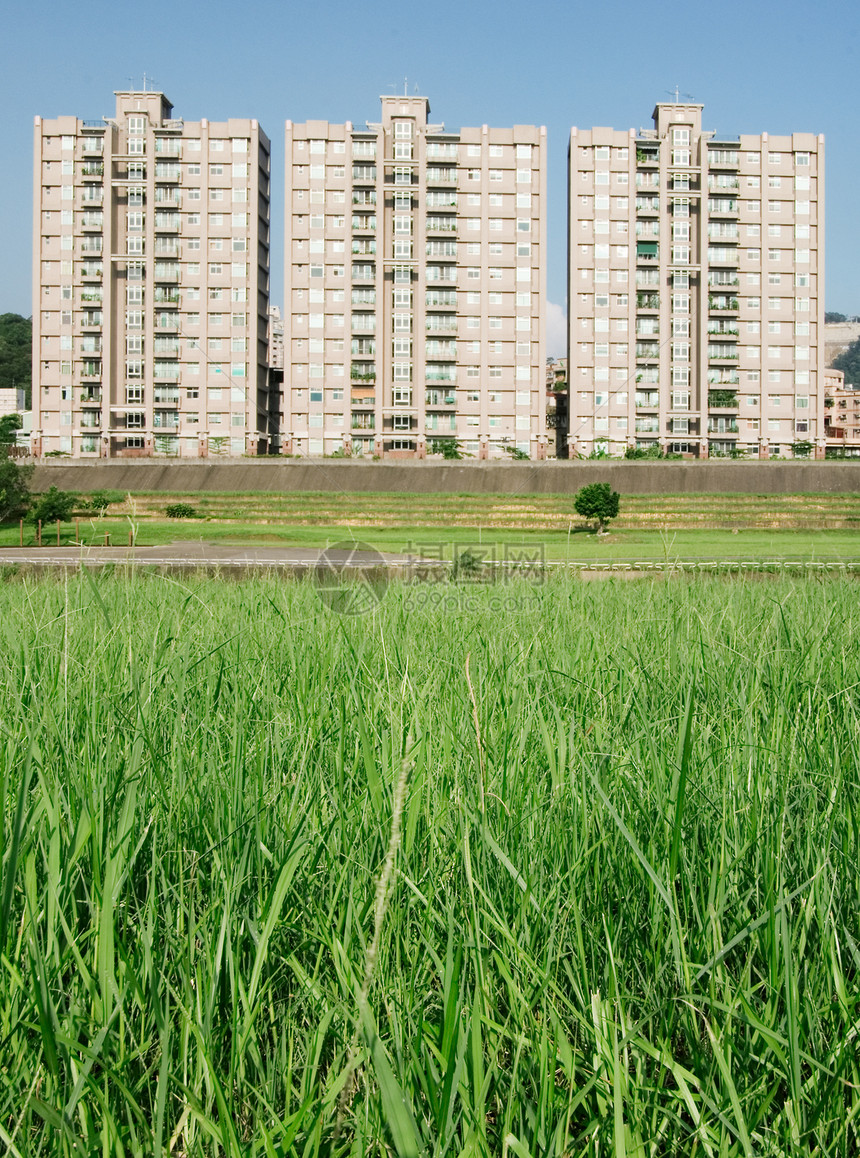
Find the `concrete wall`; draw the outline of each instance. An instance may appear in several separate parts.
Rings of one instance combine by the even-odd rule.
[[[860,462],[670,462],[582,461],[531,463],[353,462],[342,460],[276,460],[242,459],[215,463],[205,460],[182,462],[160,460],[142,461],[103,460],[98,462],[64,461],[37,464],[31,486],[36,492],[52,487],[84,493],[102,489],[138,492],[241,492],[248,493],[327,492],[487,493],[506,494],[572,493],[589,482],[606,481],[622,494],[699,493],[860,493]]]

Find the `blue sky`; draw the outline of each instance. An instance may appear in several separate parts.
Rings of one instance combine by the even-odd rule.
[[[860,109],[860,6],[852,3],[745,0],[592,4],[535,0],[530,4],[482,0],[434,0],[430,3],[347,2],[185,2],[146,8],[121,0],[89,0],[85,5],[47,1],[6,11],[0,61],[4,93],[3,172],[0,176],[0,311],[31,313],[32,116],[72,114],[91,119],[113,112],[113,90],[140,84],[145,72],[188,119],[254,116],[273,140],[272,301],[283,302],[281,207],[284,119],[375,120],[380,96],[407,82],[429,98],[434,119],[454,128],[464,125],[546,124],[549,143],[549,220],[548,286],[551,354],[563,354],[560,320],[566,293],[566,155],[570,126],[648,127],[653,106],[676,87],[705,105],[704,124],[726,137],[748,132],[822,131],[827,137],[826,306],[831,310],[860,315],[860,153],[857,120]]]

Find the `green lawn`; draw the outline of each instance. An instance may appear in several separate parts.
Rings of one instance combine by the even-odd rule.
[[[138,545],[158,545],[180,540],[206,540],[215,542],[323,548],[340,541],[363,541],[383,552],[425,551],[451,559],[454,550],[470,546],[495,549],[496,557],[504,558],[505,548],[541,551],[547,561],[588,561],[611,562],[656,560],[737,559],[860,560],[860,534],[849,530],[728,530],[720,529],[664,531],[643,529],[615,530],[601,540],[592,533],[575,527],[572,532],[545,530],[525,531],[458,526],[448,527],[384,527],[267,525],[189,520],[145,520],[138,523]],[[109,518],[102,520],[80,520],[81,541],[96,544],[103,543],[106,531],[115,547],[128,544],[129,521]],[[18,525],[0,527],[0,546],[16,546],[19,541]],[[65,523],[60,530],[62,544],[74,542],[74,525]],[[55,527],[44,531],[43,544],[56,544]],[[35,530],[25,523],[25,545],[35,543]]]

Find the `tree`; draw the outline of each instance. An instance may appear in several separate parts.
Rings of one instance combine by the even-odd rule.
[[[27,507],[29,499],[29,481],[33,471],[33,466],[19,466],[14,459],[0,459],[0,521],[6,521]]]
[[[78,502],[77,496],[70,492],[61,491],[52,486],[49,490],[38,496],[30,511],[30,519],[35,522],[49,523],[59,521],[70,521]]]
[[[843,323],[848,320],[846,315],[838,312],[825,312],[825,323],[829,324],[832,323]]]
[[[441,454],[444,459],[449,460],[459,460],[464,457],[459,444],[455,439],[434,439],[430,441],[430,454]]]
[[[0,445],[14,445],[16,438],[16,431],[22,427],[23,423],[18,414],[7,414],[0,417]]]
[[[30,407],[32,326],[31,319],[12,313],[0,314],[0,387],[21,389],[25,391],[25,406]]]
[[[857,339],[835,358],[832,364],[833,368],[844,371],[846,385],[860,386],[860,339]]]
[[[620,503],[620,494],[612,490],[609,483],[591,483],[581,488],[575,497],[574,506],[577,513],[586,519],[595,519],[597,523],[597,534],[604,534],[607,521],[618,516]]]

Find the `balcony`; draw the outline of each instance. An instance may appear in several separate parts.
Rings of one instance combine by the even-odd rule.
[[[179,382],[180,378],[180,371],[179,364],[174,362],[159,362],[154,362],[153,375],[154,380],[158,381]]]
[[[659,213],[659,197],[637,197],[635,200],[635,208],[637,213],[648,214],[655,214]]]
[[[456,308],[457,304],[457,296],[456,291],[440,290],[427,289],[425,293],[425,303],[428,308],[438,309],[443,308]]]
[[[436,389],[429,389],[425,391],[425,405],[429,407],[449,407],[456,404],[456,396],[454,392]]]
[[[155,204],[162,205],[179,206],[181,202],[181,192],[178,188],[158,187],[155,191]],[[158,219],[158,214],[156,214],[156,224]]]
[[[738,298],[727,295],[709,295],[708,300],[708,309],[712,312],[738,312],[739,308],[739,303]]]
[[[375,366],[369,363],[356,363],[351,365],[350,372],[350,379],[354,382],[375,382],[377,376]]]
[[[153,400],[154,405],[161,406],[167,405],[174,406],[178,405],[180,397],[178,389],[171,387],[155,387]]]
[[[354,190],[352,197],[352,205],[369,205],[376,206],[377,202],[376,190]]]
[[[708,166],[712,169],[719,169],[723,168],[736,169],[739,165],[739,154],[737,150],[733,149],[724,149],[711,147],[707,150]]]
[[[83,231],[101,231],[104,223],[104,216],[102,212],[93,213],[89,212],[84,212],[81,219],[81,227]]]
[[[715,344],[708,344],[707,353],[709,361],[725,361],[729,360],[734,361],[738,361],[738,351],[737,346],[728,343],[724,344]]]
[[[659,416],[655,416],[635,417],[635,433],[639,433],[659,434]]]
[[[371,431],[375,430],[375,416],[372,414],[367,415],[361,414],[353,414],[351,418],[351,428],[355,430],[362,430]]]
[[[154,227],[156,232],[179,232],[181,224],[181,216],[177,213],[167,213],[156,211],[155,216]]]
[[[156,182],[179,182],[181,179],[181,167],[177,164],[166,162],[156,162],[155,169],[155,178]]]
[[[708,277],[708,288],[713,289],[734,288],[739,286],[739,275],[735,274],[721,274],[711,273]]]
[[[426,181],[428,185],[457,185],[458,177],[457,169],[453,167],[428,166],[426,173]]]
[[[156,137],[155,150],[157,156],[168,156],[179,157],[181,153],[181,145],[180,141],[174,138],[170,138]]]
[[[736,337],[739,333],[739,323],[730,321],[719,321],[709,321],[707,331],[711,338],[718,338],[726,336]]]
[[[734,191],[739,189],[739,178],[722,176],[718,177],[713,175],[709,175],[708,180],[708,188],[710,192]]]
[[[738,411],[738,398],[737,394],[734,390],[724,389],[710,389],[708,393],[708,410]]]
[[[377,179],[377,168],[375,164],[353,164],[352,179],[354,183],[375,183]]]
[[[354,339],[351,344],[351,353],[353,357],[368,358],[375,358],[375,339]]]
[[[653,342],[642,341],[635,344],[635,355],[637,360],[643,360],[648,361],[659,359],[659,343],[655,341]]]
[[[154,303],[164,306],[178,306],[180,303],[180,294],[178,289],[156,286],[154,293]]]
[[[456,332],[458,327],[458,321],[456,316],[449,315],[433,316],[426,316],[425,323],[425,332],[430,333],[447,333]]]
[[[83,262],[79,273],[83,281],[101,281],[103,277],[103,266],[101,262]]]
[[[167,257],[172,258],[176,258],[180,256],[180,246],[178,241],[170,238],[160,237],[156,239],[154,252],[157,259]]]
[[[658,294],[642,293],[637,293],[636,298],[636,309],[642,311],[658,311],[660,307],[660,298]]]
[[[453,233],[457,231],[457,218],[453,216],[435,216],[427,218],[426,227],[426,232],[431,233],[442,232]]]
[[[101,361],[84,361],[81,366],[80,375],[82,380],[101,380],[102,374],[102,366]]]
[[[178,338],[164,336],[164,337],[159,336],[154,339],[154,355],[161,357],[165,356],[174,357],[178,357],[180,353],[180,346]]]
[[[655,166],[659,165],[659,147],[645,147],[637,146],[636,151],[636,162],[637,166]]]
[[[94,386],[89,388],[80,395],[80,403],[85,406],[96,405],[101,405],[102,399],[102,388]]]
[[[729,393],[734,396],[736,388],[739,383],[739,373],[736,369],[724,368],[713,368],[708,370],[707,375],[707,381],[710,389],[726,387],[731,387]]]
[[[371,281],[375,280],[376,272],[376,268],[374,263],[353,263],[351,269],[351,278],[355,281]]]
[[[351,251],[353,255],[376,255],[376,240],[359,240],[352,240]]]
[[[100,328],[103,324],[103,314],[101,310],[91,310],[82,312],[81,321],[81,326],[86,329],[95,328]]]
[[[657,264],[659,260],[659,248],[657,242],[638,242],[636,248],[636,259],[638,264]]]
[[[457,353],[455,341],[428,340],[425,344],[425,358],[452,360],[456,359]]]
[[[100,429],[102,425],[102,419],[101,410],[85,411],[81,412],[79,422],[81,428],[92,429]]]
[[[375,232],[377,225],[377,219],[375,215],[353,215],[352,220],[352,227],[353,231],[362,232]]]
[[[94,255],[101,255],[103,251],[103,241],[101,236],[96,236],[92,235],[85,238],[82,242],[80,251],[83,256]]]
[[[104,163],[92,162],[85,162],[81,168],[81,175],[84,180],[101,180],[104,175]]]
[[[733,248],[709,246],[707,253],[707,259],[710,266],[737,266],[738,262],[738,250]]]
[[[154,275],[156,281],[178,281],[180,276],[180,269],[179,265],[174,263],[155,262]]]
[[[164,411],[154,411],[153,416],[153,425],[154,429],[174,429],[179,427],[179,412],[176,410],[166,410]]]
[[[101,156],[104,152],[104,139],[103,135],[88,134],[83,136],[82,141],[82,151],[84,156]]]
[[[709,198],[707,203],[708,213],[712,216],[734,216],[738,214],[739,208],[739,201],[733,198]]]
[[[707,430],[709,434],[718,434],[722,435],[738,433],[738,427],[737,420],[726,417],[709,417]]]
[[[636,390],[634,398],[634,402],[637,409],[655,409],[659,407],[659,391],[655,390],[651,391]]]

